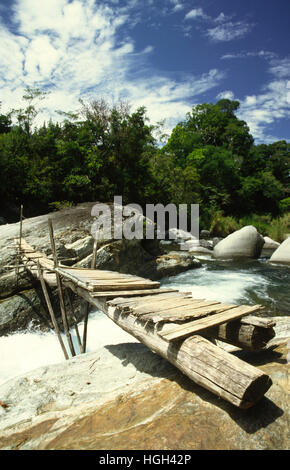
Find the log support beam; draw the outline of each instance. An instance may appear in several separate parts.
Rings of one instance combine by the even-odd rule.
[[[139,319],[129,313],[123,313],[116,307],[107,305],[105,298],[93,298],[88,291],[77,286],[67,280],[64,284],[93,305],[101,310],[116,324],[144,344],[150,349],[166,359],[197,384],[201,386],[238,407],[244,409],[251,407],[261,399],[270,387],[272,383],[270,377],[258,369],[248,364],[217,346],[213,345],[210,341],[199,335],[195,335],[180,341],[169,343],[160,337],[153,326],[147,325]],[[159,330],[166,329],[166,325],[159,325]]]

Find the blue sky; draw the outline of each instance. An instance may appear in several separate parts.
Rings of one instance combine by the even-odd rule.
[[[39,123],[50,116],[59,120],[56,110],[72,111],[79,108],[78,98],[89,100],[103,98],[114,104],[120,99],[129,100],[133,109],[145,105],[152,124],[166,118],[165,127],[168,133],[176,123],[183,119],[192,106],[204,102],[214,102],[223,97],[240,100],[239,117],[247,121],[257,143],[283,139],[290,140],[290,2],[285,0],[104,0],[0,0],[0,42],[1,46],[0,79],[2,111],[21,106],[21,97],[26,86],[32,86],[51,91],[45,102],[46,109],[39,115]]]

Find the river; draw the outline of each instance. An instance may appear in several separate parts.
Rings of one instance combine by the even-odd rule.
[[[269,264],[266,259],[245,262],[219,261],[205,258],[201,268],[185,272],[162,281],[162,286],[177,288],[183,291],[189,291],[193,293],[193,297],[218,300],[224,302],[232,302],[238,304],[260,304],[266,307],[265,314],[270,316],[283,315],[290,315],[290,267]],[[63,355],[54,332],[52,331],[44,333],[29,327],[26,331],[19,332],[0,338],[0,384],[8,379],[38,367],[56,363],[64,360]],[[136,342],[136,340],[117,326],[103,314],[94,310],[90,315],[88,334],[88,351],[93,351],[107,344],[117,344],[121,342]],[[76,338],[72,331],[74,344],[78,350]],[[83,326],[82,322],[79,327],[82,334]]]

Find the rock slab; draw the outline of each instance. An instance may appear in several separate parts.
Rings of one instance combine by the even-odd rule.
[[[289,445],[289,336],[284,342],[258,354],[254,354],[238,351],[233,353],[272,376],[273,384],[263,399],[254,407],[247,410],[240,410],[196,385],[167,362],[137,342],[109,345],[94,352],[79,356],[63,363],[41,368],[10,380],[0,386],[0,400],[9,407],[0,407],[0,449],[30,450],[53,449],[69,450],[120,449],[162,449],[251,450],[287,449]],[[289,317],[276,332],[289,333]],[[280,317],[275,317],[278,326]]]
[[[234,232],[219,242],[214,248],[214,257],[220,259],[237,259],[258,258],[260,255],[264,244],[264,240],[262,236],[258,233],[257,229],[253,226],[246,226],[241,229]]]
[[[271,262],[286,264],[290,264],[290,238],[287,238],[277,249],[273,254],[270,259]]]

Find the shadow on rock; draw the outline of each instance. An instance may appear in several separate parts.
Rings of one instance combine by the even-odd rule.
[[[129,364],[133,364],[137,370],[146,374],[173,382],[177,383],[180,388],[187,393],[185,398],[189,403],[196,400],[196,397],[205,402],[205,406],[209,406],[217,407],[222,410],[239,426],[248,434],[252,434],[263,428],[265,428],[284,414],[283,410],[273,402],[270,398],[264,397],[255,405],[251,409],[242,410],[216,396],[211,392],[196,384],[183,374],[179,370],[164,359],[150,351],[145,345],[136,343],[125,343],[116,345],[109,345],[105,347],[112,354],[120,359],[125,367]]]

